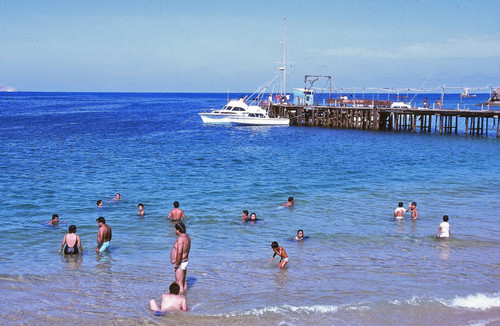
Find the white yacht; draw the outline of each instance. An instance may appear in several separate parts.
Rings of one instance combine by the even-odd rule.
[[[204,124],[205,123],[231,123],[230,118],[235,117],[244,117],[250,114],[266,114],[266,111],[260,107],[256,105],[250,105],[246,104],[245,99],[242,98],[237,100],[231,100],[221,109],[215,109],[208,112],[200,112],[199,114]]]
[[[250,113],[240,116],[232,116],[228,118],[232,124],[245,126],[279,126],[277,125],[288,126],[289,124],[289,118],[272,118],[267,115],[267,113]]]

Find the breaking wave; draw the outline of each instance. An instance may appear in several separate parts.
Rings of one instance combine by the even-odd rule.
[[[453,307],[468,308],[472,309],[485,310],[497,307],[500,307],[500,294],[498,293],[487,295],[480,293],[476,294],[463,297],[455,297],[451,302],[450,306]]]
[[[321,305],[301,306],[287,305],[267,307],[257,308],[240,311],[235,311],[223,314],[219,314],[220,317],[255,316],[261,316],[269,314],[276,314],[285,315],[289,313],[306,314],[335,314],[344,311],[361,311],[376,310],[380,309],[380,304],[363,302],[346,305]],[[457,308],[464,308],[481,310],[485,310],[493,308],[500,307],[500,293],[488,294],[477,293],[463,297],[459,297],[449,300],[439,298],[421,297],[416,297],[406,300],[396,300],[385,302],[394,305],[417,306],[431,304],[437,304],[442,307]]]

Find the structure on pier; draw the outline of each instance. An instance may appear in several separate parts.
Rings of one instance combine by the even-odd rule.
[[[314,105],[314,90],[310,90],[303,88],[305,89],[294,88],[292,93],[293,95],[293,104],[296,105]]]

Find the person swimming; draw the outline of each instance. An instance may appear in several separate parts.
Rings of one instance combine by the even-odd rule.
[[[299,229],[297,232],[297,236],[292,238],[293,241],[299,241],[309,238],[308,236],[304,236],[304,233],[302,229]]]
[[[257,218],[256,214],[257,213],[253,212],[250,214],[250,218],[246,221],[248,221],[252,223],[257,223],[255,222],[262,219]]]
[[[144,206],[142,203],[139,203],[138,206],[138,211],[137,215],[142,216],[144,216],[145,215]]]
[[[285,207],[289,207],[293,206],[294,202],[295,201],[293,197],[290,196],[288,199],[288,201],[284,204],[281,206]]]
[[[54,214],[53,213],[52,218],[47,224],[54,225],[52,226],[57,226],[59,222],[59,218],[58,214]]]
[[[247,222],[249,219],[248,213],[249,214],[248,210],[243,210],[242,213],[241,221],[243,222]]]

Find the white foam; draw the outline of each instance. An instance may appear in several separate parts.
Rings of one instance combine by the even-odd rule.
[[[480,293],[474,295],[470,295],[466,297],[456,297],[452,300],[451,305],[453,307],[457,307],[475,309],[483,310],[490,309],[496,307],[500,307],[500,294],[498,293],[487,295]]]
[[[494,320],[482,320],[478,321],[474,321],[472,324],[468,324],[468,326],[486,326],[491,323],[489,322],[494,322]]]
[[[263,314],[270,313],[285,314],[290,312],[301,313],[307,313],[305,314],[314,313],[322,313],[324,314],[329,313],[333,313],[337,312],[339,308],[337,306],[329,305],[323,305],[301,306],[284,305],[282,306],[266,307],[258,309],[258,308],[248,310],[240,312],[234,312],[226,314],[226,317],[245,316],[253,315],[254,316],[265,315]]]
[[[318,313],[334,313],[338,311],[338,307],[337,306],[329,305],[323,305],[303,306],[296,306],[284,305],[283,307],[290,310],[294,312]]]
[[[218,316],[234,317],[239,316],[260,316],[268,314],[278,314],[285,315],[291,312],[299,314],[334,314],[344,310],[356,311],[362,311],[371,310],[369,303],[363,302],[356,304],[343,305],[339,306],[333,305],[321,305],[299,306],[289,305],[273,306],[250,309],[242,311],[236,311],[219,315]],[[421,297],[415,296],[406,300],[392,300],[388,302],[391,304],[400,306],[405,305],[418,306],[427,304],[438,303],[448,307],[461,308],[465,308],[483,310],[500,307],[500,293],[488,294],[477,293],[473,295],[469,295],[465,297],[456,297],[451,300],[427,297]],[[478,325],[481,325],[481,320]]]
[[[404,300],[402,301],[398,300],[388,301],[392,304],[400,306],[404,304],[410,305],[413,306],[417,306],[428,303],[437,302],[442,303],[440,304],[446,305],[446,300],[437,298],[423,297],[414,296],[410,299]]]

